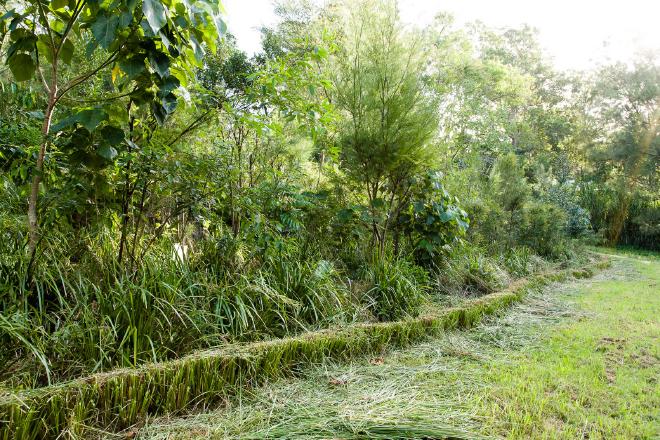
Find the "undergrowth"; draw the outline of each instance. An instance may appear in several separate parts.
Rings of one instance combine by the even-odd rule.
[[[389,321],[417,315],[433,301],[456,302],[457,298],[483,295],[500,289],[512,279],[543,269],[549,266],[525,248],[515,248],[498,257],[478,248],[463,246],[441,260],[429,271],[406,259],[389,257],[365,260],[360,270],[348,271],[341,262],[316,254],[308,255],[297,246],[277,247],[261,254],[249,253],[234,241],[205,240],[185,261],[172,257],[173,237],[165,237],[154,243],[136,265],[120,266],[116,260],[116,247],[107,229],[100,229],[96,235],[77,239],[52,234],[44,245],[44,252],[33,263],[21,257],[0,262],[0,348],[0,384],[7,389],[32,388],[118,367],[131,367],[180,357],[195,350],[217,346],[236,341],[252,341],[285,336],[335,325],[364,321]],[[11,248],[14,239],[1,243],[1,256],[23,251]],[[79,251],[66,247],[67,242],[76,242]]]
[[[364,353],[377,353],[387,348],[406,345],[447,329],[472,326],[484,316],[495,312],[521,299],[527,291],[578,274],[582,276],[590,274],[591,270],[581,271],[566,271],[537,276],[512,290],[500,292],[469,302],[462,307],[441,311],[434,315],[394,322],[355,325],[335,330],[311,333],[297,337],[236,346],[193,355],[163,364],[146,365],[140,368],[93,376],[64,384],[0,397],[0,419],[5,421],[0,432],[0,439],[49,438],[65,432],[75,436],[83,433],[90,425],[115,430],[125,429],[146,416],[217,404],[244,386],[253,386],[278,376],[297,371],[301,365],[317,362],[326,358],[345,359]]]
[[[553,285],[540,291],[531,291],[526,299],[505,312],[486,318],[471,330],[446,333],[408,349],[361,356],[349,363],[340,363],[329,360],[307,370],[301,379],[283,379],[259,388],[245,390],[218,410],[185,417],[167,416],[153,420],[137,432],[140,439],[164,440],[208,438],[237,439],[271,439],[386,438],[415,439],[436,438],[475,439],[512,434],[512,426],[501,424],[504,411],[517,414],[520,422],[525,423],[528,413],[516,403],[517,396],[534,391],[527,383],[506,389],[513,394],[506,399],[489,381],[492,375],[506,376],[508,370],[526,365],[524,355],[543,350],[547,336],[564,325],[593,320],[592,314],[574,306],[578,283],[570,283],[563,286]],[[536,435],[522,433],[512,436],[520,438],[577,438],[567,431],[564,435],[538,419],[527,419],[527,426],[537,425]],[[597,427],[576,423],[573,427],[585,429],[591,437],[599,438]],[[609,271],[593,279],[610,279],[614,276]],[[525,377],[531,384],[535,379]]]

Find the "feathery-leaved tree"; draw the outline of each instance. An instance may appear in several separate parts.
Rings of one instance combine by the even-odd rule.
[[[430,155],[429,143],[437,127],[437,113],[435,103],[425,91],[422,82],[425,71],[425,61],[421,35],[404,30],[394,1],[382,0],[366,0],[350,4],[343,25],[344,43],[336,58],[337,63],[334,81],[336,93],[335,104],[344,117],[340,135],[344,169],[349,177],[366,194],[373,241],[378,247],[378,252],[382,257],[387,239],[409,197],[410,178],[422,169],[429,167]]]

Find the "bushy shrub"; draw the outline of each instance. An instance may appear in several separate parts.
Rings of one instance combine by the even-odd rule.
[[[651,250],[660,250],[660,196],[657,194],[643,193],[640,191],[631,201],[627,220],[623,226],[620,241],[623,244],[631,245]]]
[[[589,233],[591,229],[590,225],[589,214],[587,210],[576,204],[572,204],[564,208],[567,217],[566,228],[568,234],[572,237],[583,237]]]
[[[591,231],[591,225],[588,210],[580,206],[576,193],[575,186],[565,182],[563,185],[557,185],[549,188],[544,198],[550,203],[554,204],[563,210],[566,216],[566,224],[565,226],[567,234],[573,237],[582,237]]]
[[[468,241],[475,245],[488,248],[492,252],[496,253],[500,252],[506,247],[507,241],[505,238],[509,236],[510,232],[507,226],[507,216],[501,206],[493,200],[485,198],[473,200],[467,205],[468,216],[471,220],[470,228],[468,231]]]
[[[375,262],[368,268],[366,277],[371,286],[364,298],[368,309],[378,320],[387,321],[401,319],[407,316],[418,316],[428,285],[428,274],[424,269],[412,263],[402,259],[383,258]]]
[[[407,236],[412,240],[416,261],[420,264],[429,267],[436,256],[447,253],[464,236],[469,224],[468,214],[460,207],[458,198],[449,194],[442,184],[443,174],[438,171],[429,171],[413,178],[411,184],[411,199],[407,207],[403,209],[398,220],[399,225]]]
[[[524,222],[520,231],[520,243],[529,247],[536,253],[541,256],[556,259],[560,258],[565,255],[566,249],[566,238],[565,234],[566,214],[557,206],[545,203],[535,203],[528,204],[525,209],[524,214]]]

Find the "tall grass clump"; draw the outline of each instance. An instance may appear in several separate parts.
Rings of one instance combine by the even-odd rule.
[[[183,352],[217,343],[217,330],[213,327],[214,319],[202,277],[193,274],[170,258],[165,247],[155,249],[146,255],[138,268],[130,272],[120,269],[111,261],[104,260],[101,250],[92,261],[73,263],[53,246],[49,246],[40,259],[34,263],[34,273],[29,281],[23,275],[23,281],[1,295],[4,304],[0,329],[0,341],[3,345],[2,356],[4,368],[0,368],[0,380],[7,381],[14,386],[32,386],[116,367],[134,366],[146,361],[160,361],[174,357]]]
[[[502,269],[495,259],[489,255],[484,249],[472,246],[463,246],[457,248],[448,258],[439,262],[434,273],[434,288],[439,293],[447,295],[457,294],[462,295],[482,295],[490,293],[502,288],[509,281],[509,276],[506,271]]]
[[[429,284],[428,274],[424,269],[406,260],[386,257],[378,260],[368,267],[365,279],[371,284],[364,296],[367,308],[379,321],[388,321],[401,319],[407,316],[417,316],[421,309]]]
[[[213,307],[218,326],[221,331],[239,339],[256,339],[267,336],[282,336],[290,333],[317,327],[339,319],[352,309],[347,287],[332,263],[326,260],[320,260],[315,263],[303,262],[286,257],[281,259],[269,258],[263,266],[252,275],[243,275],[227,286],[216,286],[212,289],[213,295]]]
[[[544,264],[544,261],[533,253],[529,248],[523,246],[511,248],[499,255],[499,261],[501,265],[512,277],[517,278],[529,275],[535,271]]]
[[[10,387],[32,387],[118,367],[133,367],[146,362],[157,362],[179,357],[197,349],[215,346],[236,340],[245,341],[284,336],[325,326],[351,316],[357,308],[340,273],[330,260],[303,261],[294,248],[263,257],[241,256],[240,246],[234,241],[203,243],[184,262],[173,256],[173,240],[166,236],[155,242],[140,258],[139,264],[117,264],[115,237],[101,229],[96,235],[75,239],[77,252],[63,243],[74,241],[71,237],[49,234],[42,253],[32,264],[32,275],[28,280],[27,269],[30,263],[19,254],[15,260],[4,259],[0,264],[0,279],[9,287],[0,291],[0,301],[3,307],[0,322],[0,382]],[[218,249],[232,249],[231,254],[221,258]],[[202,256],[217,258],[201,264]]]

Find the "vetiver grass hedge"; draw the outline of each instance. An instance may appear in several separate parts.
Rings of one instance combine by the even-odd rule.
[[[406,345],[446,330],[471,327],[485,317],[520,300],[531,290],[572,277],[579,278],[588,277],[609,263],[604,259],[579,270],[569,269],[532,276],[512,284],[508,289],[471,301],[460,307],[448,309],[433,315],[393,322],[369,323],[309,333],[299,336],[263,342],[231,345],[221,349],[204,351],[173,361],[146,365],[135,369],[123,369],[91,376],[60,384],[0,397],[0,440],[13,440],[63,438],[73,438],[83,435],[89,427],[115,431],[125,429],[149,416],[215,405],[230,397],[239,387],[256,386],[278,376],[294,373],[304,365],[320,361],[327,358],[342,359]]]

